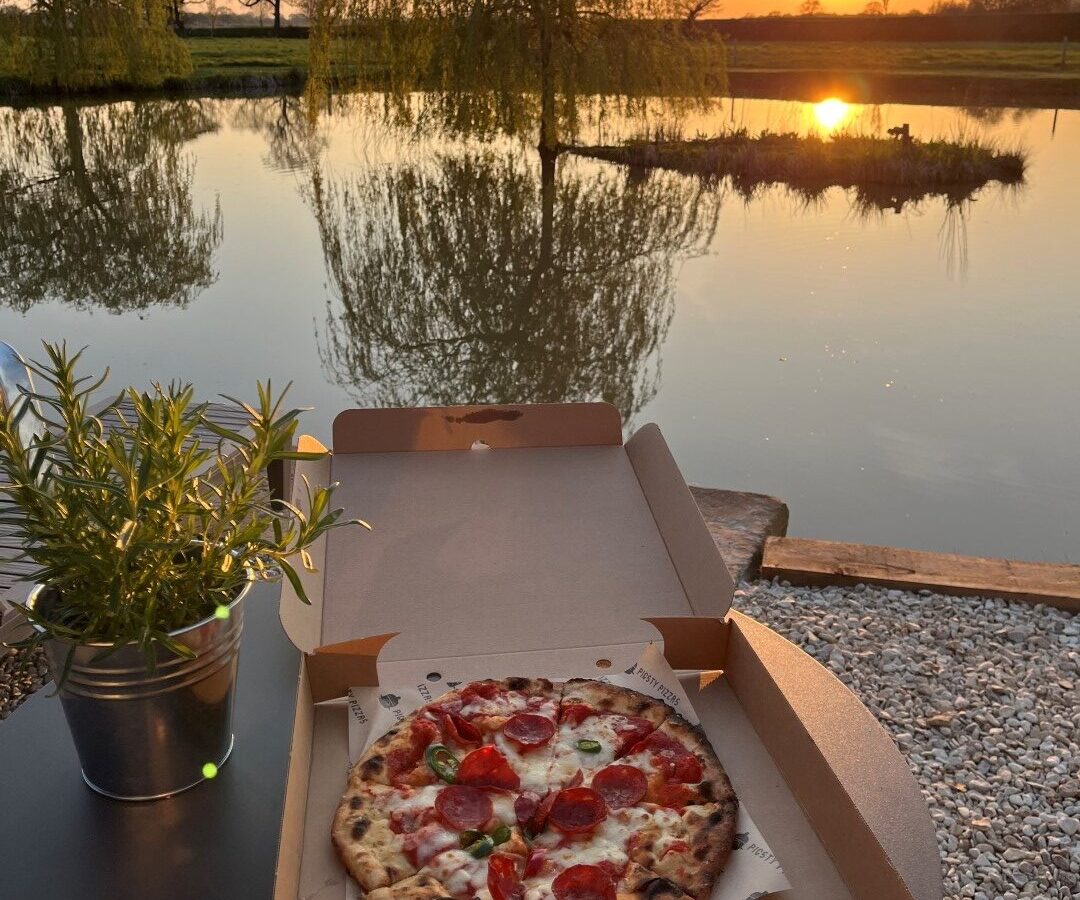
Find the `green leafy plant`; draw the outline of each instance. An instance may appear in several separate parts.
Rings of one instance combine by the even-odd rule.
[[[303,507],[268,497],[265,474],[269,464],[284,460],[313,460],[326,455],[292,449],[301,409],[282,410],[285,391],[275,398],[270,385],[259,384],[257,406],[226,398],[237,407],[245,424],[229,429],[209,419],[206,404],[194,404],[191,384],[154,385],[148,393],[130,387],[93,414],[91,400],[109,374],[94,379],[75,374],[82,351],[70,355],[65,344],[44,344],[48,362],[28,365],[41,384],[14,397],[0,398],[0,497],[0,522],[13,530],[22,549],[18,556],[36,565],[27,577],[47,586],[46,602],[20,608],[37,627],[28,644],[52,637],[78,644],[103,644],[102,657],[127,644],[137,644],[152,672],[161,647],[188,658],[193,652],[169,636],[171,631],[193,625],[231,603],[249,578],[288,578],[301,599],[308,601],[295,565],[314,570],[308,547],[330,528],[366,522],[342,519],[343,510],[329,507],[334,486],[307,489]],[[28,430],[38,404],[44,427]]]

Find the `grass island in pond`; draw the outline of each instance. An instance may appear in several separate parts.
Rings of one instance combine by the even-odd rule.
[[[571,153],[619,163],[638,169],[664,169],[711,178],[729,177],[735,189],[748,196],[764,185],[782,183],[811,198],[829,187],[855,188],[863,199],[882,207],[935,194],[960,202],[991,181],[1017,186],[1023,182],[1026,165],[1026,155],[1020,150],[1004,150],[992,144],[972,139],[944,140],[899,139],[844,133],[827,137],[763,131],[755,136],[743,128],[716,137],[687,140],[638,140],[615,146],[574,147]]]

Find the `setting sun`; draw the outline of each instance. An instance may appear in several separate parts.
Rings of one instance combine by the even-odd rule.
[[[846,121],[851,111],[850,105],[843,100],[833,97],[824,100],[814,105],[813,109],[815,118],[818,124],[827,131],[832,131]]]

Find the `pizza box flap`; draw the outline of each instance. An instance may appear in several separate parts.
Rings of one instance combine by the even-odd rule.
[[[283,586],[281,618],[287,634],[299,648],[347,666],[346,657],[372,655],[391,661],[615,645],[653,641],[657,633],[644,617],[726,616],[735,587],[658,428],[644,425],[624,445],[617,410],[597,403],[345,411],[335,420],[333,460],[297,463],[294,498],[303,506],[305,477],[312,483],[338,482],[333,503],[373,524],[372,533],[354,527],[333,530],[311,549],[316,571],[300,573],[311,606],[304,605],[287,583]]]
[[[389,668],[392,673],[412,672],[409,677],[422,677],[421,673],[451,669],[460,677],[478,679],[522,672],[562,673],[583,676],[591,671],[601,675],[611,667],[613,659],[637,658],[651,642],[659,646],[673,669],[717,672],[725,667],[729,634],[726,620],[716,618],[690,616],[686,617],[651,617],[642,621],[654,627],[646,641],[552,649],[502,651],[496,648],[483,655],[444,655],[419,659],[390,659],[383,649],[397,634],[385,634],[318,647],[307,656],[308,689],[315,703],[342,697],[353,687],[379,685],[388,674],[382,668]],[[380,659],[389,666],[379,666]]]

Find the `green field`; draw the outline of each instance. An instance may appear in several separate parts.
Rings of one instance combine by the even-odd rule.
[[[728,64],[733,71],[840,71],[968,75],[1074,77],[1080,74],[1080,47],[1072,47],[1065,69],[1060,68],[1061,48],[1059,44],[1037,43],[942,43],[938,44],[827,42],[740,42],[727,44]],[[192,52],[196,78],[235,75],[263,75],[307,68],[307,41],[299,39],[199,37],[186,40]]]
[[[1072,47],[1064,69],[1060,67],[1061,45],[1057,43],[873,43],[843,42],[738,42],[728,44],[728,58],[733,70],[816,70],[935,74],[1027,75],[1038,74],[1056,76],[1080,73],[1080,47]]]
[[[191,51],[196,78],[235,75],[248,75],[279,74],[294,70],[306,70],[308,62],[308,42],[303,39],[281,39],[258,37],[231,38],[227,37],[198,37],[185,40]]]
[[[862,76],[866,83],[890,84],[892,89],[927,93],[974,78],[1004,103],[1027,91],[1027,101],[1073,105],[1080,89],[1080,46],[1070,48],[1066,66],[1060,66],[1061,45],[1048,43],[885,43],[833,42],[731,42],[723,50],[733,82],[747,89],[751,78],[756,86],[768,81],[773,91],[797,92],[833,76],[851,75],[853,84]],[[294,86],[302,83],[308,64],[308,43],[305,38],[241,37],[192,37],[184,40],[191,51],[194,72],[181,83],[168,86],[200,90],[243,90],[251,79],[265,79]],[[15,93],[25,93],[28,88],[16,64],[21,54],[0,40],[0,97],[9,83]],[[706,71],[715,66],[718,75],[724,62],[712,45],[700,44],[696,66]]]

